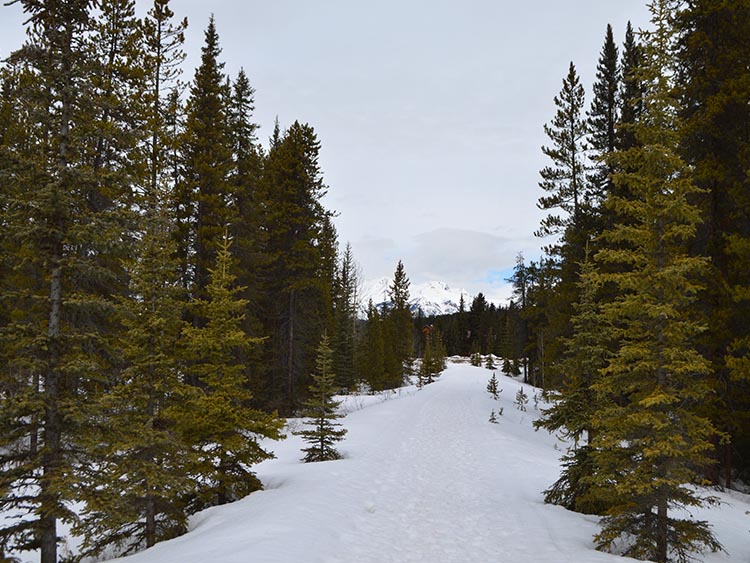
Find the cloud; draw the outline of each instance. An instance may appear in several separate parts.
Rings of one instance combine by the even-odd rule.
[[[439,228],[434,230],[418,234],[413,237],[413,246],[404,258],[407,271],[416,277],[452,281],[483,279],[487,271],[501,269],[514,260],[515,250],[509,239],[484,232],[452,228]]]

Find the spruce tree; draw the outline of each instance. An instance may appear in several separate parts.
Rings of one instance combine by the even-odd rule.
[[[356,383],[355,364],[355,352],[356,330],[359,306],[357,291],[358,293],[359,276],[350,243],[347,243],[338,266],[333,299],[334,330],[332,340],[332,347],[334,351],[334,368],[340,388],[353,389]]]
[[[489,381],[487,386],[487,390],[496,401],[499,397],[498,384],[497,378],[494,372],[493,372],[492,376]]]
[[[496,368],[496,366],[494,362],[494,358],[492,353],[490,352],[487,356],[485,363],[485,368],[491,370],[497,369]]]
[[[273,142],[266,159],[260,184],[259,205],[262,212],[261,223],[265,233],[265,250],[267,265],[263,286],[262,311],[265,332],[269,337],[267,357],[269,379],[267,389],[268,403],[291,413],[304,395],[306,387],[304,383],[312,369],[315,348],[325,327],[329,324],[332,263],[335,264],[332,243],[330,215],[320,201],[327,191],[319,165],[320,142],[311,126],[296,122]]]
[[[659,0],[650,5],[654,30],[646,36],[641,74],[644,90],[642,119],[632,127],[638,146],[612,155],[618,171],[613,182],[626,181],[634,198],[611,197],[608,204],[631,221],[617,224],[603,235],[607,243],[625,242],[625,248],[601,249],[596,259],[603,263],[626,262],[630,269],[605,275],[604,279],[618,288],[618,298],[602,306],[602,321],[613,326],[618,346],[593,386],[598,396],[591,445],[596,471],[587,481],[593,497],[609,506],[596,539],[598,548],[623,550],[626,555],[660,562],[689,560],[693,552],[720,548],[706,522],[682,518],[678,508],[702,505],[704,501],[692,485],[700,481],[699,471],[708,464],[714,430],[709,421],[695,411],[711,395],[706,380],[711,365],[696,348],[696,338],[705,328],[693,305],[701,286],[699,277],[706,267],[706,259],[688,254],[688,243],[694,238],[701,214],[690,201],[699,191],[677,150],[682,123],[678,117],[679,102],[674,95],[674,35],[670,23],[673,14],[667,0]]]
[[[535,428],[543,428],[552,433],[558,433],[574,442],[561,461],[563,468],[560,478],[545,491],[545,502],[560,505],[577,512],[602,514],[603,504],[587,500],[588,487],[584,481],[593,475],[596,466],[592,463],[590,444],[593,433],[593,420],[600,405],[596,403],[597,396],[591,387],[599,379],[601,370],[606,366],[611,340],[607,338],[608,330],[600,315],[599,296],[601,282],[592,260],[587,260],[581,267],[579,286],[580,301],[575,305],[576,315],[572,318],[573,335],[565,341],[566,351],[560,370],[564,375],[560,391],[552,393],[552,406],[542,411],[542,415],[534,424]]]
[[[385,375],[385,348],[383,330],[383,322],[379,312],[370,299],[368,303],[366,325],[365,332],[359,354],[360,362],[359,375],[365,381],[373,391],[381,391],[386,389],[387,379]]]
[[[571,62],[560,93],[554,99],[557,111],[553,120],[544,129],[551,142],[551,146],[542,148],[543,153],[552,160],[552,165],[544,168],[540,173],[542,180],[538,185],[548,194],[539,198],[538,207],[544,210],[556,210],[543,219],[536,236],[562,235],[569,226],[575,231],[580,231],[588,202],[586,179],[587,166],[586,161],[588,126],[583,114],[584,102],[584,91],[573,63]]]
[[[200,393],[187,404],[186,417],[179,425],[198,460],[190,470],[201,487],[190,509],[195,510],[211,504],[222,504],[243,497],[262,486],[250,468],[256,463],[271,458],[273,454],[264,450],[259,443],[260,436],[279,440],[283,422],[274,414],[267,414],[251,407],[252,394],[249,390],[245,366],[238,362],[236,351],[261,344],[262,338],[247,336],[242,327],[247,302],[239,297],[242,287],[236,287],[229,241],[225,234],[206,288],[206,299],[195,299],[189,304],[195,316],[206,320],[202,327],[187,325],[182,332],[182,344],[187,372],[197,384]]]
[[[434,327],[425,327],[424,332],[424,344],[423,355],[418,374],[420,387],[422,385],[433,383],[434,379],[445,369],[445,355],[442,343],[442,338],[438,329]]]
[[[617,129],[617,145],[619,149],[625,150],[635,146],[636,141],[632,127],[639,119],[643,109],[643,87],[641,74],[639,70],[643,56],[630,22],[628,21],[620,66],[621,74],[621,83],[619,96],[620,106],[620,117]],[[610,187],[615,190],[615,185]]]
[[[115,351],[117,297],[126,291],[127,279],[123,266],[131,247],[133,195],[128,176],[137,176],[136,147],[140,137],[127,115],[114,116],[129,101],[131,81],[102,82],[115,60],[105,59],[90,41],[102,29],[93,18],[92,2],[81,0],[72,2],[20,2],[27,16],[28,42],[10,57],[21,87],[4,93],[13,97],[19,119],[28,119],[28,129],[3,133],[4,171],[1,185],[3,218],[3,312],[7,320],[0,334],[2,344],[0,462],[0,511],[18,516],[3,523],[0,535],[0,552],[39,549],[42,563],[57,562],[58,520],[74,520],[67,501],[73,500],[80,460],[80,439],[89,433],[95,399],[118,363]],[[129,78],[137,69],[121,68]],[[111,53],[121,64],[121,51]]]
[[[519,410],[525,413],[527,409],[526,405],[528,404],[528,395],[523,391],[523,387],[520,387],[515,396],[514,403]]]
[[[301,450],[306,453],[302,461],[309,462],[334,460],[342,457],[333,445],[342,440],[347,431],[336,420],[343,416],[337,412],[340,402],[333,399],[336,388],[333,370],[333,352],[330,346],[328,336],[324,334],[318,347],[318,353],[316,361],[316,372],[313,376],[308,399],[304,402],[304,408],[301,415],[307,419],[305,423],[313,428],[296,432],[310,446]]]
[[[169,104],[168,99],[170,88],[174,87],[181,73],[180,66],[186,56],[182,49],[187,22],[186,18],[177,23],[173,23],[174,12],[169,7],[169,0],[155,0],[143,21],[143,32],[145,55],[145,80],[148,86],[148,108],[145,112],[146,116],[146,127],[150,134],[148,150],[148,187],[154,198],[173,170],[170,169],[170,152],[175,150],[178,136],[169,127]],[[176,179],[172,176],[171,183]]]
[[[410,375],[413,358],[414,341],[413,336],[413,322],[409,302],[409,279],[406,274],[403,263],[399,260],[394,275],[394,279],[388,290],[388,295],[390,302],[390,307],[385,317],[388,337],[386,346],[390,349],[387,357],[388,361],[385,367],[388,379],[387,388],[393,388],[401,386],[406,375]]]
[[[716,449],[715,456],[718,462],[711,478],[729,488],[735,476],[743,479],[750,475],[750,373],[746,367],[750,341],[750,328],[747,321],[750,311],[747,259],[750,245],[750,182],[747,172],[747,159],[750,152],[750,109],[747,104],[750,94],[750,71],[742,62],[750,56],[750,47],[744,39],[750,32],[750,3],[746,0],[723,2],[712,0],[688,3],[677,15],[676,25],[680,34],[679,55],[681,73],[682,115],[685,121],[682,138],[683,155],[694,168],[695,183],[704,190],[697,200],[704,221],[698,229],[693,252],[710,257],[710,271],[706,278],[706,288],[700,299],[700,306],[706,313],[711,330],[705,333],[701,343],[712,363],[711,385],[715,391],[714,400],[704,404],[704,412],[725,436]]]
[[[231,166],[231,147],[228,129],[228,106],[226,80],[223,70],[224,64],[218,60],[221,53],[218,33],[212,16],[205,32],[205,42],[202,48],[201,63],[196,71],[187,102],[185,129],[181,141],[183,165],[176,195],[177,216],[179,228],[177,232],[179,251],[184,260],[183,267],[184,284],[198,297],[204,297],[204,290],[208,283],[209,271],[213,264],[225,229],[236,221],[236,209],[229,177]]]
[[[195,457],[178,432],[180,421],[191,414],[184,412],[184,406],[192,401],[198,391],[182,382],[177,349],[182,324],[183,292],[179,282],[179,271],[175,256],[171,220],[164,195],[158,204],[147,211],[144,219],[145,229],[138,246],[138,255],[129,266],[131,297],[122,299],[122,321],[125,330],[119,343],[127,365],[114,385],[97,402],[99,423],[96,432],[85,440],[91,462],[81,474],[80,482],[81,498],[86,503],[76,527],[78,534],[85,538],[82,552],[89,556],[101,553],[104,549],[114,547],[123,555],[186,532],[187,516],[184,500],[194,491],[194,485],[186,471]]]
[[[619,101],[618,97],[620,84],[618,55],[618,51],[614,41],[612,27],[608,24],[604,43],[597,66],[596,80],[593,86],[593,99],[588,115],[589,140],[592,157],[596,163],[589,178],[591,185],[591,204],[597,211],[607,194],[612,191],[612,171],[606,160],[606,156],[614,151],[616,147],[616,125],[619,119],[618,111],[619,107]]]

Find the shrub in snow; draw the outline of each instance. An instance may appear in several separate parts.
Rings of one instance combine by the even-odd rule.
[[[522,386],[516,394],[514,403],[520,411],[526,412],[526,405],[528,402],[528,396],[524,392]]]
[[[491,353],[487,356],[486,360],[485,365],[486,368],[492,370],[496,369],[496,366],[494,362],[494,358],[492,353]]]
[[[306,418],[305,424],[313,428],[293,433],[301,436],[310,446],[301,450],[306,453],[302,461],[311,462],[332,460],[341,458],[339,453],[333,446],[336,442],[341,441],[348,430],[340,428],[341,424],[334,421],[342,416],[338,411],[340,402],[333,399],[335,388],[335,376],[332,371],[333,359],[328,337],[324,334],[318,348],[318,354],[316,362],[317,372],[313,377],[309,398],[304,404],[304,408],[301,414]]]
[[[492,395],[493,399],[498,400],[499,396],[498,394],[503,390],[498,389],[498,382],[495,373],[493,372],[492,376],[489,381],[487,387],[487,391]]]

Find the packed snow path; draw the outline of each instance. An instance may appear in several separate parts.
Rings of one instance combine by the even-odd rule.
[[[382,397],[349,398],[345,407],[354,410],[343,420],[350,433],[340,448],[346,460],[301,465],[298,437],[271,445],[279,458],[262,464],[257,470],[267,489],[228,506],[212,508],[193,518],[190,533],[124,560],[123,563],[251,562],[256,563],[429,563],[548,562],[552,563],[623,562],[622,558],[593,551],[591,539],[597,528],[595,519],[543,504],[541,491],[558,477],[561,442],[546,433],[533,431],[532,422],[537,416],[530,387],[524,387],[530,398],[525,414],[512,405],[520,383],[502,376],[500,400],[495,402],[485,390],[490,371],[465,365],[451,365],[439,381],[419,391],[410,388],[387,400]],[[749,561],[746,507],[739,494],[736,506],[699,514],[723,522],[718,534],[732,555],[707,555],[706,561]],[[492,409],[504,409],[497,425],[487,422]]]

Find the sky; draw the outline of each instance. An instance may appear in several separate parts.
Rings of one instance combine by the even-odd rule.
[[[636,30],[648,26],[647,0],[461,0],[381,0],[372,3],[353,0],[213,0],[172,0],[171,5],[178,17],[188,16],[184,81],[191,81],[210,15],[214,14],[227,74],[233,77],[243,67],[256,91],[256,119],[261,140],[266,145],[277,116],[283,128],[298,120],[313,126],[322,144],[320,162],[328,192],[323,203],[338,214],[335,221],[341,245],[350,242],[365,281],[391,275],[401,259],[413,284],[436,279],[501,302],[511,294],[506,280],[520,251],[527,260],[538,259],[546,242],[533,236],[544,213],[537,208],[539,170],[548,164],[540,149],[547,141],[542,128],[555,115],[554,97],[559,91],[571,60],[577,67],[590,104],[592,81],[608,22],[621,45],[629,19]],[[4,57],[24,41],[20,6],[0,7],[0,57]],[[151,2],[137,1],[138,11],[145,12]]]

